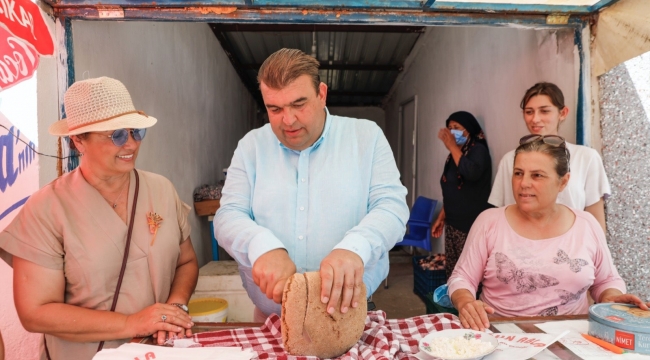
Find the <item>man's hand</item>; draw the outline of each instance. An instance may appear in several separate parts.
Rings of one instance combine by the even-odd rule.
[[[334,249],[328,256],[323,259],[320,266],[321,286],[321,302],[328,303],[327,310],[329,314],[333,314],[340,299],[342,299],[340,313],[346,313],[350,307],[356,308],[360,301],[366,301],[366,299],[360,299],[361,289],[363,285],[363,277],[364,265],[362,259],[356,254],[350,251],[341,249]]]
[[[274,249],[264,254],[257,259],[253,265],[252,274],[255,284],[258,285],[261,291],[266,294],[267,298],[271,299],[276,303],[280,304],[282,301],[283,292],[286,281],[291,276],[296,273],[296,267],[289,257],[288,252],[284,249]]]

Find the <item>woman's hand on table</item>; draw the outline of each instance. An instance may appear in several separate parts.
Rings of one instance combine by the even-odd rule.
[[[152,335],[155,344],[161,345],[164,344],[166,340],[171,339],[184,338],[188,338],[192,336],[192,332],[191,328],[189,329],[184,328],[179,332],[169,332],[162,330],[157,332]],[[168,305],[177,306],[173,303],[184,303],[183,299],[179,299],[176,301],[171,300],[171,297],[167,302]]]
[[[607,289],[601,294],[599,303],[625,303],[635,305],[644,310],[649,310],[650,302],[647,303],[642,301],[638,296],[631,294],[622,294],[619,290],[615,289]]]
[[[459,318],[463,327],[466,328],[470,328],[477,331],[483,331],[491,326],[488,319],[488,314],[494,314],[494,309],[486,305],[481,300],[469,300],[471,301],[461,302],[458,305]]]
[[[155,333],[151,336],[154,338],[154,343],[159,345],[163,345],[167,339],[188,338],[192,336],[192,329],[184,329],[179,332],[168,332],[163,330]]]
[[[173,305],[158,303],[146,308],[134,314],[127,316],[126,325],[126,332],[131,337],[144,337],[155,334],[157,339],[156,343],[160,345],[163,344],[166,338],[166,333],[191,335],[191,330],[193,323],[190,316],[183,310]]]

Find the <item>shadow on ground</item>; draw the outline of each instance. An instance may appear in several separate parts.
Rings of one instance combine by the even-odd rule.
[[[409,252],[413,250],[408,247],[399,247],[389,253],[390,265],[390,270],[388,280],[388,289],[384,289],[383,283],[373,295],[372,299],[376,306],[376,309],[385,311],[389,319],[407,318],[426,314],[426,306],[422,299],[413,292],[414,283],[412,259],[413,255]],[[421,253],[415,247],[416,255],[424,255],[429,253]]]

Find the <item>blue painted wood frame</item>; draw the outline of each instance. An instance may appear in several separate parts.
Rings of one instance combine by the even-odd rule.
[[[210,228],[211,239],[212,249],[212,260],[214,261],[218,261],[219,259],[219,251],[218,242],[214,234],[214,223],[212,219],[209,220]]]
[[[67,73],[67,78],[66,89],[73,84],[75,80],[74,59],[73,43],[72,26],[71,18],[67,17],[60,19],[64,30],[64,42],[66,53],[65,66]],[[61,103],[60,106],[61,107],[60,112],[64,118],[65,116],[65,108],[63,103]]]
[[[75,81],[74,57],[72,25],[72,19],[68,17],[58,17],[57,20],[60,24],[59,31],[62,31],[62,36],[58,46],[65,49],[56,54],[59,62],[57,71],[66,71],[65,81],[60,81],[59,85],[59,98],[61,102],[59,104],[59,114],[61,118],[66,118],[66,112],[62,100],[65,92]],[[69,172],[75,169],[79,164],[79,157],[76,151],[70,149],[68,160],[63,162],[61,171]],[[59,146],[68,147],[70,142],[69,136],[61,139]]]
[[[494,12],[502,12],[517,13],[521,12],[530,13],[569,13],[584,14],[596,12],[602,8],[611,4],[619,0],[601,0],[593,5],[555,5],[533,4],[517,4],[465,2],[446,2],[434,1],[429,9],[436,10],[463,11]]]
[[[584,61],[585,60],[584,51],[582,40],[582,28],[576,28],[574,41],[578,49],[580,65],[579,74],[578,94],[577,98],[576,119],[576,143],[579,145],[585,145],[586,141],[584,128],[585,120],[584,118],[585,114],[585,104],[588,100],[587,98],[586,100]]]
[[[106,19],[100,18],[98,9],[91,7],[64,7],[55,9],[55,15],[84,20],[118,20],[177,21],[205,22],[248,23],[267,23],[322,24],[334,25],[338,24],[397,25],[466,25],[508,26],[517,25],[528,26],[538,28],[556,28],[579,27],[588,20],[582,16],[575,15],[569,18],[567,25],[547,25],[545,14],[534,14],[490,13],[483,14],[446,12],[421,12],[392,10],[388,11],[353,10],[305,9],[281,9],[260,11],[256,9],[243,9],[233,8],[227,12],[223,12],[223,8],[212,11],[208,8],[123,8],[124,18]]]
[[[601,0],[593,5],[562,5],[495,3],[463,2],[442,2],[434,0],[193,0],[109,0],[105,1],[89,0],[45,0],[52,6],[71,7],[102,6],[143,7],[195,7],[218,6],[258,7],[271,8],[285,7],[355,9],[424,9],[448,11],[496,12],[519,13],[568,13],[585,14],[595,12],[619,0]]]

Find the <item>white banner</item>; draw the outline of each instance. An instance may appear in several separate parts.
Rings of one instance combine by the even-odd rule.
[[[0,112],[0,124],[5,127],[0,127],[0,230],[4,229],[16,215],[19,209],[27,200],[31,194],[38,190],[39,186],[38,165],[38,156],[27,144],[35,148],[35,144],[21,133],[20,129],[13,124]]]

